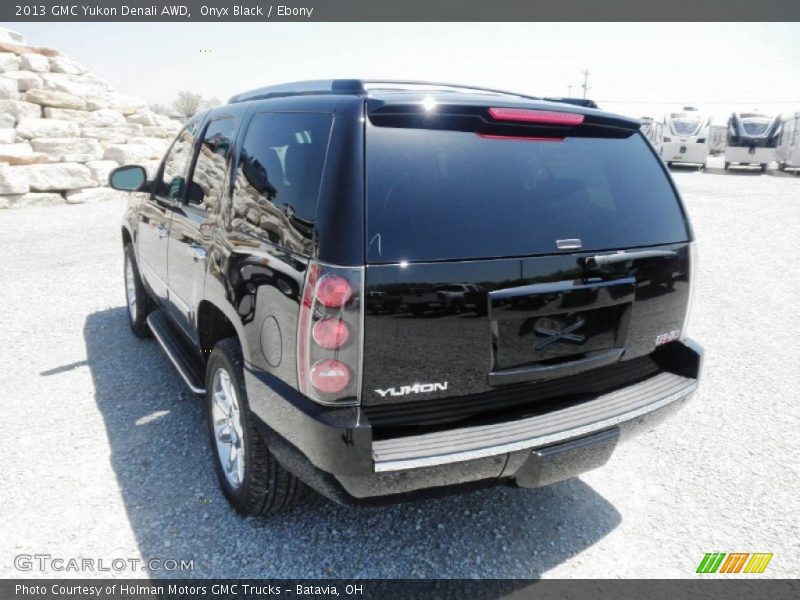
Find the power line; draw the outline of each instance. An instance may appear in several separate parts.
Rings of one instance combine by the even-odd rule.
[[[584,76],[583,82],[581,86],[583,90],[583,99],[587,99],[587,93],[590,88],[588,84],[589,77],[590,73],[588,69],[584,69],[582,72]]]

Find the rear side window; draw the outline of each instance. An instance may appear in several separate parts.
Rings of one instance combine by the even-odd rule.
[[[639,133],[621,139],[568,137],[562,140],[487,139],[470,132],[379,127],[369,125],[367,137],[367,221],[368,263],[527,256],[557,252],[556,240],[579,238],[584,250],[597,251],[678,242],[688,239],[684,218],[674,192],[661,165]]]
[[[317,204],[332,122],[332,115],[317,113],[259,113],[254,116],[245,135],[238,161],[233,198],[233,227],[247,232],[300,254],[310,253]]]
[[[206,210],[212,210],[219,200],[221,194],[228,158],[233,140],[235,121],[231,116],[211,121],[205,131],[195,164],[192,176],[192,181],[187,198],[188,202]]]

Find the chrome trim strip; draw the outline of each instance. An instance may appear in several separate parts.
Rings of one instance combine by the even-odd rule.
[[[165,343],[159,333],[156,327],[153,326],[151,320],[153,315],[151,314],[147,320],[148,325],[157,341],[176,369],[190,390],[196,394],[205,394],[205,388],[199,388],[192,384],[189,378],[176,359],[168,349]]]
[[[664,407],[693,393],[697,387],[697,380],[693,380],[687,386],[678,391],[644,406],[601,420],[548,435],[482,448],[458,452],[454,452],[417,458],[381,461],[373,450],[373,457],[375,461],[375,472],[386,472],[425,467],[429,467],[482,458],[522,450],[545,446],[596,432],[636,418]],[[413,437],[408,437],[408,441],[413,443]]]

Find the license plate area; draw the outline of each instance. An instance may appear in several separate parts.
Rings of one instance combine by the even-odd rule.
[[[592,282],[572,281],[539,284],[490,292],[490,319],[492,330],[492,373],[528,365],[553,365],[563,361],[573,361],[600,351],[616,348],[624,348],[635,290],[635,278],[626,278],[617,280]]]

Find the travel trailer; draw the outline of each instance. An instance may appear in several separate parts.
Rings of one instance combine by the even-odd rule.
[[[800,111],[785,117],[782,120],[781,131],[778,144],[776,151],[776,159],[779,170],[794,169],[800,169]],[[794,174],[800,174],[800,171],[796,170]]]
[[[667,113],[664,118],[661,156],[668,166],[675,164],[690,164],[703,168],[710,153],[709,138],[710,119],[693,107],[684,107],[682,111]]]
[[[641,129],[642,133],[654,147],[658,151],[660,151],[662,145],[663,127],[663,123],[654,119],[651,117],[643,117],[640,119],[641,123]]]
[[[749,112],[745,113],[733,112],[728,123],[727,146],[725,153],[725,169],[728,170],[733,165],[756,165],[761,167],[762,171],[766,171],[769,163],[775,160],[777,147],[781,129],[781,122],[780,117],[771,117],[758,112]]]

